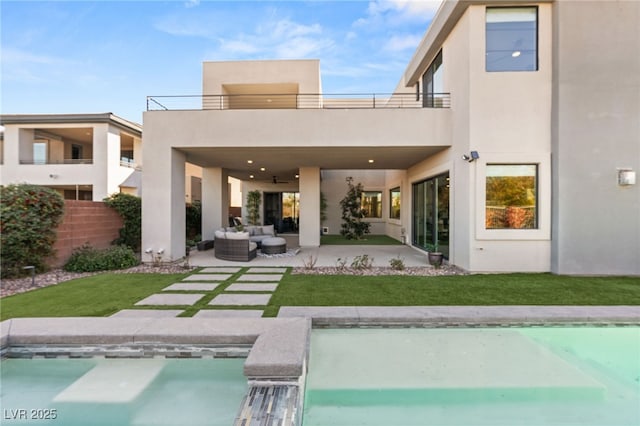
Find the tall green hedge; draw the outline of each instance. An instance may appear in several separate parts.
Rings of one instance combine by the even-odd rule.
[[[111,243],[117,245],[124,245],[131,248],[135,252],[139,252],[141,244],[141,198],[133,195],[122,193],[116,193],[103,200],[106,205],[116,210],[123,219],[124,225],[119,232],[119,237]]]
[[[56,239],[56,229],[62,219],[64,211],[64,201],[61,195],[52,189],[40,186],[27,184],[0,186],[0,212],[1,224],[0,229],[1,239],[0,258],[2,278],[18,277],[26,274],[25,266],[35,266],[37,272],[41,272],[47,269],[44,259],[53,254],[53,245]]]

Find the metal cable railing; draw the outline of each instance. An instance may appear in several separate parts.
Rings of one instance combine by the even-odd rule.
[[[239,109],[370,109],[393,108],[450,108],[450,93],[436,93],[418,96],[414,93],[392,93],[390,94],[250,94],[152,96],[147,96],[147,111],[170,110],[216,110]]]

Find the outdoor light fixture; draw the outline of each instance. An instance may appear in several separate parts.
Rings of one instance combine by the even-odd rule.
[[[151,254],[153,251],[153,249],[151,248],[147,248],[145,251],[146,254]]]
[[[249,164],[253,164],[253,160],[247,160],[248,165]]]
[[[374,160],[373,159],[369,159],[368,162],[370,163],[374,163]]]
[[[164,253],[164,249],[162,248],[158,250],[157,253],[158,254],[160,255]]]
[[[299,174],[296,174],[295,177],[297,180],[299,178]]]
[[[254,175],[249,175],[250,180],[251,179],[254,179]]]
[[[479,155],[477,151],[471,151],[469,155],[465,154],[462,155],[462,159],[470,163],[478,159],[479,159]]]
[[[629,168],[617,168],[618,182],[618,186],[628,186],[636,184],[636,173],[633,169]]]
[[[264,171],[267,169],[263,167],[262,168],[261,166],[260,171]]]

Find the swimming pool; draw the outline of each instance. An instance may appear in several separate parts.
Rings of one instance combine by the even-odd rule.
[[[303,424],[307,426],[354,425],[544,425],[635,426],[640,424],[640,327],[583,327],[376,329],[317,329],[312,331],[309,369],[306,384]]]
[[[233,425],[239,405],[247,391],[247,381],[243,374],[244,358],[212,359],[176,359],[160,358],[136,359],[113,359],[102,357],[85,359],[3,359],[1,371],[2,386],[1,395],[2,417],[0,423],[4,425],[128,425]]]

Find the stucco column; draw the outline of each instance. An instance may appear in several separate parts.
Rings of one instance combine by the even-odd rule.
[[[301,167],[299,170],[300,211],[299,225],[299,240],[300,246],[305,246],[318,247],[320,244],[320,232],[321,228],[320,211],[320,167]]]
[[[147,160],[143,171],[142,214],[142,260],[147,263],[153,260],[152,255],[144,252],[149,249],[157,256],[159,251],[163,250],[161,261],[168,261],[180,259],[185,255],[185,233],[186,229],[185,196],[185,154],[169,147],[161,150],[154,149],[153,143],[143,144],[143,154]]]
[[[215,230],[228,226],[229,204],[229,193],[228,174],[226,170],[221,168],[203,168],[202,173],[202,239],[213,239]]]

